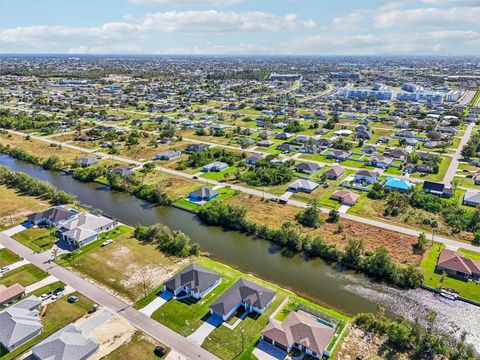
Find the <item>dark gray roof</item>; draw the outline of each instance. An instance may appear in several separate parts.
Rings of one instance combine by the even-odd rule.
[[[245,303],[261,309],[268,305],[277,293],[273,291],[249,281],[245,279],[240,279],[214,302],[210,305],[210,309],[219,314],[226,315],[229,313],[241,303]]]
[[[186,286],[190,289],[196,292],[202,292],[208,289],[210,286],[222,277],[218,274],[208,270],[196,264],[192,264],[187,267],[181,271],[165,282],[165,286],[169,289],[175,290],[182,286]]]
[[[297,171],[301,170],[305,170],[314,171],[318,170],[320,167],[318,164],[314,163],[302,163],[297,165],[296,164],[295,168]]]
[[[53,334],[39,344],[32,348],[32,352],[35,358],[41,360],[82,360],[87,359],[99,349],[99,344],[83,335],[81,331],[72,324],[69,325]]]
[[[52,222],[56,222],[64,220],[72,216],[73,214],[72,212],[62,207],[53,207],[43,212],[35,213],[32,214],[27,217],[28,220],[33,222],[42,219],[46,219]]]

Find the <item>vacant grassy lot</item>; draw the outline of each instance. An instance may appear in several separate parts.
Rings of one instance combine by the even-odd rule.
[[[5,248],[1,249],[0,250],[0,267],[3,267],[14,263],[20,261],[20,257],[16,254]]]
[[[452,158],[448,156],[442,156],[442,159],[439,168],[439,172],[436,174],[429,174],[425,176],[420,175],[422,174],[416,173],[412,174],[411,178],[418,178],[422,180],[435,181],[439,181],[443,180],[444,177],[452,160]]]
[[[37,282],[47,277],[47,273],[31,264],[27,264],[19,268],[12,270],[0,277],[0,284],[7,286],[7,287],[17,283],[25,287]]]
[[[157,345],[154,340],[151,339],[145,335],[140,332],[136,332],[129,341],[119,347],[108,355],[102,358],[102,360],[122,360],[126,359],[145,360],[150,360],[161,359],[154,354],[154,350]]]
[[[422,256],[414,253],[413,246],[417,241],[415,237],[403,235],[399,233],[371,226],[358,222],[342,219],[341,222],[344,226],[343,232],[338,232],[338,224],[326,223],[317,229],[304,228],[305,232],[322,237],[326,242],[336,244],[341,247],[345,247],[350,239],[355,238],[363,238],[365,242],[365,246],[366,250],[372,250],[381,245],[385,246],[389,251],[390,255],[399,263],[404,264],[420,264]],[[295,216],[301,209],[291,205],[284,205],[280,206],[276,203],[268,202],[256,197],[243,194],[231,198],[225,202],[228,204],[242,206],[247,208],[247,218],[257,223],[266,225],[272,227],[280,227],[284,222],[289,221],[296,222]]]
[[[64,146],[60,147],[52,146],[48,143],[40,140],[26,140],[24,137],[15,135],[7,134],[0,134],[0,142],[5,145],[9,144],[11,146],[17,148],[22,148],[28,151],[29,153],[34,154],[43,158],[47,158],[50,156],[55,155],[67,162],[72,162],[78,157],[80,157],[85,154],[83,152],[71,149]]]
[[[421,264],[421,267],[425,275],[424,282],[427,285],[432,287],[439,288],[443,285],[443,288],[447,288],[457,290],[460,296],[476,301],[480,301],[480,284],[472,281],[466,281],[455,278],[454,277],[446,276],[442,285],[441,282],[441,273],[435,272],[435,269],[438,257],[440,253],[445,247],[443,244],[435,243],[427,252]],[[465,250],[461,250],[464,254],[465,257],[480,260],[480,253],[473,253]]]
[[[100,246],[103,239],[93,244],[91,248],[83,252],[68,260],[62,260],[62,264],[80,272],[100,283],[112,289],[120,295],[134,303],[145,296],[145,291],[148,293],[157,287],[177,269],[178,263],[177,259],[167,257],[158,250],[154,244],[143,244],[132,237],[131,230],[120,235],[114,239],[113,243],[105,247]]]
[[[42,320],[43,329],[41,334],[30,341],[17,348],[8,354],[0,353],[0,360],[8,360],[15,359],[32,347],[40,342],[58,330],[73,322],[89,312],[94,304],[90,300],[79,293],[74,293],[73,295],[77,296],[79,300],[75,303],[72,304],[67,302],[67,297],[60,298],[51,304],[47,306],[46,310],[42,313]]]
[[[35,251],[45,251],[51,248],[58,239],[56,235],[57,229],[55,228],[44,228],[32,227],[17,234],[13,236],[13,238],[28,247]]]
[[[201,182],[192,180],[185,178],[168,174],[158,171],[152,171],[145,176],[144,181],[146,184],[158,186],[166,191],[170,197],[174,199],[178,199],[187,196],[191,192],[197,189],[202,186]]]
[[[4,185],[0,185],[0,197],[1,201],[0,212],[0,229],[14,226],[24,221],[26,216],[34,212],[45,210],[49,207],[48,203],[37,198],[28,196],[23,196],[19,194],[13,189],[8,188]]]

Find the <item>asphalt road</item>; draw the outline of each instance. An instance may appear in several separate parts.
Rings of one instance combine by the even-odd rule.
[[[4,246],[43,270],[47,272],[92,300],[94,302],[106,308],[124,318],[135,327],[189,359],[217,359],[217,357],[161,324],[151,319],[139,311],[133,308],[123,301],[99,287],[75,274],[67,269],[50,262],[50,252],[36,254],[30,249],[4,234],[0,233],[0,243]]]
[[[464,147],[467,143],[471,136],[475,124],[469,124],[466,129],[464,134],[462,137],[459,145],[452,156],[452,160],[450,165],[443,179],[442,183],[446,185],[450,186],[453,180],[459,165],[459,162],[462,158],[461,152]]]

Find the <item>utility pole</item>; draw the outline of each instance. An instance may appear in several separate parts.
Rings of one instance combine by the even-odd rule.
[[[244,351],[244,330],[243,326],[241,330],[242,338],[242,354]]]

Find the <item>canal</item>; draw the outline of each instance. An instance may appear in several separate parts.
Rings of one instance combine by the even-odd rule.
[[[443,328],[447,327],[458,334],[465,329],[469,334],[468,339],[480,348],[480,329],[477,324],[480,319],[480,308],[460,302],[450,302],[423,290],[402,291],[380,284],[374,283],[362,275],[340,270],[320,259],[306,260],[301,255],[286,253],[267,241],[253,238],[234,231],[226,231],[218,227],[204,225],[194,214],[172,207],[155,207],[127,193],[110,191],[103,186],[93,183],[82,183],[63,173],[49,171],[14,159],[8,156],[0,155],[0,164],[16,171],[21,171],[39,179],[47,181],[59,189],[75,194],[79,202],[91,208],[96,209],[127,224],[134,226],[138,224],[147,225],[161,223],[172,229],[184,231],[193,241],[199,243],[202,249],[210,253],[211,257],[247,273],[251,273],[288,289],[311,300],[350,315],[360,312],[375,311],[378,304],[384,306],[390,314],[400,315],[410,319],[417,317],[424,318],[429,310],[435,310],[438,314],[438,322]]]

